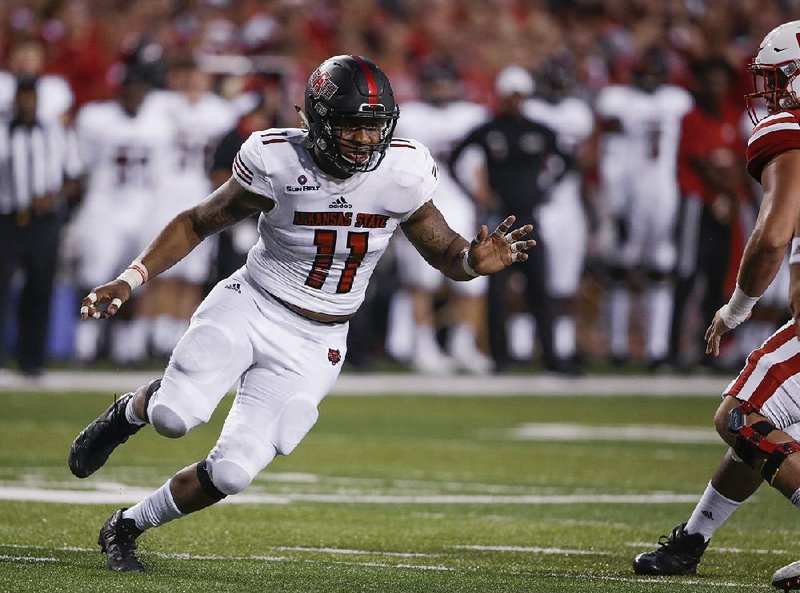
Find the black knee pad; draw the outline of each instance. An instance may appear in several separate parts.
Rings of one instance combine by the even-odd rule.
[[[197,476],[201,486],[208,496],[217,501],[224,499],[227,495],[218,489],[212,482],[207,466],[207,460],[205,459],[197,463]]]
[[[741,460],[760,472],[762,476],[769,484],[773,483],[781,465],[789,455],[800,451],[800,443],[794,440],[783,443],[775,443],[768,441],[766,437],[777,428],[768,421],[759,421],[749,426],[745,425],[745,414],[755,410],[747,403],[728,412],[728,429],[731,433],[736,434],[736,440],[734,444],[734,451]]]

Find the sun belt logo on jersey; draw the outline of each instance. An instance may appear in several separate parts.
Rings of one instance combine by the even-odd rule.
[[[340,350],[331,348],[329,348],[328,353],[328,359],[330,363],[334,366],[341,361],[341,355]]]
[[[330,100],[334,94],[338,90],[338,86],[330,80],[330,73],[317,70],[313,74],[309,86],[311,91],[317,99],[321,97]]]
[[[351,209],[353,208],[352,204],[348,203],[344,197],[340,196],[340,197],[330,203],[328,207],[331,209]]]
[[[286,185],[284,190],[288,193],[300,192],[313,191],[318,191],[320,187],[320,184],[314,185],[308,185],[308,178],[304,175],[301,174],[297,179],[297,185]]]

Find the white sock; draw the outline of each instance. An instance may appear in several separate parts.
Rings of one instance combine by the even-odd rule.
[[[570,359],[575,355],[576,349],[576,323],[574,318],[568,315],[561,315],[556,318],[553,325],[554,341],[554,348],[558,357],[562,359]]]
[[[134,409],[134,402],[135,398],[131,397],[126,406],[125,412],[125,416],[130,425],[139,426],[146,424],[146,422],[137,415]]]
[[[173,499],[170,489],[170,480],[137,504],[123,512],[123,518],[134,519],[137,529],[144,530],[159,526],[178,518],[185,516],[177,507]]]
[[[701,533],[707,542],[714,533],[733,513],[742,503],[727,498],[718,492],[710,482],[687,523],[686,530],[689,534]]]
[[[507,337],[509,354],[516,360],[527,360],[532,358],[534,345],[534,324],[532,315],[525,313],[516,313],[509,316],[507,322]]]
[[[171,353],[174,348],[175,344],[173,340],[172,318],[166,315],[158,315],[153,321],[151,337],[153,348],[158,355],[167,355]]]
[[[95,320],[90,320],[77,324],[75,335],[75,347],[77,359],[84,362],[93,362],[96,358],[101,332],[103,328],[101,324]]]
[[[610,300],[609,315],[610,327],[609,346],[610,352],[613,357],[623,359],[628,357],[629,351],[628,347],[629,331],[630,303],[630,293],[627,287],[622,285],[614,285],[610,291]]]
[[[118,323],[114,328],[112,335],[111,350],[111,358],[116,362],[123,364],[129,364],[143,361],[147,355],[147,345],[150,327],[150,319],[137,319],[132,321]]]
[[[411,300],[407,292],[401,289],[394,294],[389,304],[386,344],[386,352],[398,361],[408,361],[412,358],[414,349],[414,327],[412,304]]]
[[[428,325],[416,327],[415,343],[417,355],[421,355],[442,356],[442,352],[440,347],[433,327]]]
[[[800,508],[800,489],[798,489],[791,497],[790,499],[792,504],[797,507]]]
[[[475,333],[473,329],[470,325],[463,323],[454,324],[450,329],[448,339],[449,352],[452,354],[461,353],[471,353],[477,350]]]
[[[648,288],[646,294],[647,327],[646,356],[648,360],[653,361],[663,360],[668,355],[670,330],[673,305],[673,289],[670,283],[660,282]]]

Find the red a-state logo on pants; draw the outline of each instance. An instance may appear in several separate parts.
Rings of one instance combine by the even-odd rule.
[[[341,355],[339,350],[335,349],[329,348],[328,353],[328,359],[331,363],[331,364],[335,366],[337,364],[341,361]]]

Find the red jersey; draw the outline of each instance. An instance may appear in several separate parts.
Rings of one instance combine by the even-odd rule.
[[[727,108],[718,116],[696,107],[683,118],[679,151],[678,169],[679,181],[682,193],[686,195],[696,195],[707,202],[713,200],[716,194],[706,183],[694,164],[692,160],[701,159],[722,168],[738,169],[741,165],[741,157],[744,146],[744,139],[739,131],[738,124],[742,112]]]
[[[773,158],[787,151],[800,148],[800,109],[776,113],[762,120],[754,129],[749,139],[746,151],[747,171],[756,181],[761,182],[761,175],[764,168]]]

